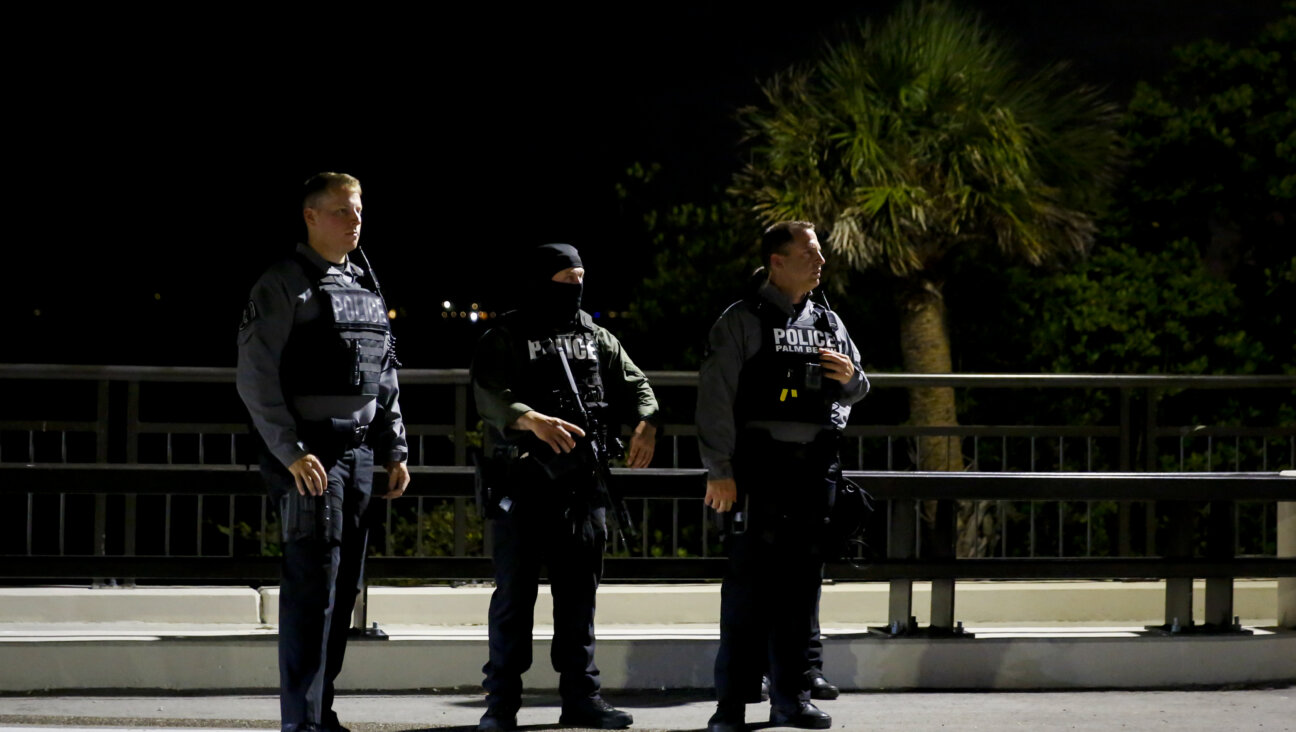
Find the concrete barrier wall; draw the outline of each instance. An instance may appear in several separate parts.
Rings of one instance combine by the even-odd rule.
[[[1159,582],[962,582],[956,586],[956,618],[967,624],[1012,624],[1103,623],[1151,625],[1164,623],[1164,584]],[[716,624],[719,617],[719,584],[700,585],[606,585],[598,591],[597,621],[603,625]],[[370,588],[368,619],[383,625],[484,625],[492,587]],[[824,627],[886,624],[889,586],[880,583],[846,583],[824,586],[819,619]],[[1276,616],[1277,586],[1276,581],[1238,581],[1234,592],[1235,614],[1252,624],[1272,624]],[[914,614],[923,624],[930,616],[930,583],[915,583]],[[266,624],[277,624],[278,588],[263,588],[262,604]],[[547,624],[552,616],[552,600],[547,587],[541,587],[534,614],[538,624]],[[1194,585],[1194,618],[1204,620],[1204,581]]]
[[[0,588],[0,623],[175,623],[179,624],[278,625],[278,588],[99,588],[60,588]],[[1015,623],[1020,624],[1103,623],[1142,625],[1163,623],[1164,585],[1159,582],[964,582],[957,585],[955,617],[967,624]],[[719,616],[719,584],[698,585],[605,585],[598,594],[598,623],[614,625],[716,624]],[[483,626],[492,590],[489,586],[442,587],[372,587],[369,592],[369,619],[385,625]],[[886,623],[888,587],[881,583],[846,583],[824,586],[820,620],[825,627]],[[1277,581],[1238,581],[1234,593],[1235,613],[1249,624],[1273,624],[1277,616]],[[930,606],[930,586],[920,582],[915,586],[914,615],[926,623]],[[552,616],[552,599],[545,586],[537,599],[536,621],[544,626]],[[1195,584],[1195,619],[1204,618],[1204,582]]]
[[[261,596],[257,590],[246,587],[149,587],[93,589],[82,587],[39,587],[35,588],[0,588],[0,623],[101,623],[116,622],[208,624],[260,624],[262,620]]]

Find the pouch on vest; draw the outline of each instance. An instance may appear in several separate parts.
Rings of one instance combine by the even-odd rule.
[[[577,439],[577,443],[570,453],[555,452],[546,444],[542,449],[532,452],[532,456],[547,478],[553,480],[584,475],[592,478],[596,475],[599,468],[595,451],[589,437]]]
[[[510,479],[517,456],[516,446],[506,445],[501,450],[498,446],[493,457],[475,456],[474,486],[475,500],[479,515],[485,519],[500,518],[512,508],[512,501],[509,497]]]
[[[323,496],[302,495],[291,489],[280,498],[280,511],[283,539],[285,543],[301,540],[321,540],[331,543],[341,543],[343,528],[343,495],[327,490]]]

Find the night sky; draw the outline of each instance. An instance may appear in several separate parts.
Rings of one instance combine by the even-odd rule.
[[[804,3],[753,11],[752,3],[608,4],[602,10],[480,4],[475,9],[344,12],[321,4],[290,19],[192,6],[149,13],[32,18],[8,28],[7,166],[12,287],[1,299],[10,337],[0,357],[4,362],[233,365],[235,328],[250,285],[265,265],[289,252],[301,229],[297,195],[301,181],[318,170],[350,171],[364,183],[366,215],[362,243],[383,280],[410,367],[466,367],[477,326],[440,318],[442,300],[499,310],[507,307],[510,254],[545,241],[568,241],[580,247],[587,263],[587,309],[622,309],[648,254],[635,246],[636,222],[619,208],[613,188],[633,161],[662,163],[668,199],[694,200],[725,184],[736,167],[734,109],[760,99],[756,81],[804,58],[845,23],[884,15],[894,1]],[[966,3],[1017,44],[1027,66],[1069,59],[1079,80],[1106,87],[1112,100],[1124,104],[1138,79],[1155,79],[1170,62],[1170,48],[1198,38],[1245,39],[1283,11],[1280,0],[984,0]],[[635,359],[652,369],[650,354]]]

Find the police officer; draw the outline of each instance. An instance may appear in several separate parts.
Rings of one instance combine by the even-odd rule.
[[[551,662],[560,675],[561,725],[610,729],[629,727],[633,717],[608,705],[600,696],[599,671],[594,660],[595,593],[601,578],[608,506],[607,461],[621,423],[635,425],[625,463],[631,468],[646,467],[654,455],[657,403],[648,381],[615,338],[580,308],[585,271],[576,248],[565,244],[548,244],[531,251],[524,271],[525,307],[505,315],[480,339],[471,368],[476,406],[486,426],[483,500],[492,528],[496,587],[489,608],[489,659],[483,668],[488,706],[478,730],[516,729],[522,689],[521,676],[531,665],[533,616],[541,565],[547,566],[554,608]]]
[[[812,223],[796,221],[774,224],[762,236],[762,256],[769,276],[752,295],[730,306],[710,330],[707,356],[700,371],[697,418],[702,460],[708,471],[705,504],[719,512],[742,511],[744,527],[727,538],[729,565],[722,585],[721,636],[715,667],[718,707],[708,724],[708,732],[732,732],[743,728],[746,702],[759,695],[761,669],[770,668],[771,723],[820,730],[831,726],[831,717],[811,704],[812,667],[807,647],[817,628],[817,603],[825,557],[825,527],[840,474],[838,442],[852,406],[868,389],[855,346],[836,315],[808,297],[819,284],[824,258]]]
[[[341,669],[352,612],[358,592],[368,536],[363,517],[371,497],[375,454],[387,469],[387,499],[401,496],[409,481],[405,431],[398,400],[399,390],[387,311],[373,274],[350,259],[359,242],[362,209],[360,181],[346,174],[320,173],[306,181],[301,204],[308,237],[291,256],[270,267],[253,286],[238,337],[237,387],[263,445],[261,468],[272,501],[280,511],[284,542],[279,607],[279,656],[283,732],[345,732],[333,710],[334,682]]]

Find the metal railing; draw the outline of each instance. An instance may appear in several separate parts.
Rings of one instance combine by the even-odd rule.
[[[1187,458],[1195,452],[1196,469],[1267,472],[1296,466],[1296,426],[1162,425],[1158,420],[1156,394],[1178,390],[1220,392],[1269,401],[1292,394],[1296,376],[905,375],[873,374],[874,395],[856,408],[843,456],[847,468],[861,470],[913,470],[920,461],[923,443],[942,437],[947,450],[958,450],[969,471],[1071,471],[1190,470]],[[9,394],[63,392],[61,420],[47,419],[48,399],[42,399],[29,419],[14,419],[0,410],[0,462],[243,465],[256,462],[233,384],[232,368],[0,365],[0,382]],[[1156,554],[1158,512],[1153,505],[1124,501],[1113,506],[1046,501],[995,504],[1001,522],[991,553],[1006,557],[1023,552],[1027,555]],[[915,386],[945,386],[1011,400],[1024,389],[1062,395],[1106,390],[1114,395],[1116,423],[1095,425],[964,425],[949,427],[862,424],[877,396]],[[479,426],[470,402],[467,370],[403,370],[402,382],[413,466],[468,466]],[[269,513],[264,505],[240,507],[241,517],[227,516],[225,537],[203,529],[204,515],[215,508],[184,486],[162,499],[162,554],[193,546],[197,556],[221,543],[236,544],[235,525],[264,536]],[[702,507],[687,500],[638,498],[640,513],[653,523],[639,547],[618,547],[626,553],[709,556],[714,547]],[[84,553],[84,532],[70,531],[65,498],[54,508],[28,495],[23,535],[40,534],[43,553]],[[694,424],[677,420],[663,426],[655,467],[699,468]],[[1237,531],[1240,553],[1264,553],[1272,544],[1275,518],[1270,503],[1241,506],[1239,526],[1255,526],[1255,531]],[[140,551],[133,526],[139,511],[137,498],[124,496],[123,531],[94,531],[93,553]],[[686,405],[673,411],[691,416],[697,374],[690,372],[654,372],[649,375],[663,401]],[[408,534],[443,509],[430,497],[388,516],[384,551],[392,553],[393,526]],[[465,553],[471,512],[463,497],[453,500],[454,554]],[[38,530],[30,524],[35,508],[42,517],[57,511],[57,521]],[[98,527],[111,506],[97,496],[94,525]],[[0,553],[32,553],[31,540],[19,552],[0,541]],[[439,423],[425,422],[427,413],[453,418]],[[187,525],[196,529],[173,538],[172,528]],[[419,540],[412,548],[415,556],[430,550]]]
[[[1206,630],[1232,630],[1232,586],[1235,577],[1296,577],[1296,557],[1238,557],[1235,552],[1234,520],[1236,501],[1296,501],[1296,476],[1275,474],[906,473],[850,471],[848,475],[868,486],[875,498],[885,503],[886,549],[882,556],[830,565],[826,574],[830,579],[888,581],[891,588],[889,626],[894,634],[916,632],[912,616],[913,581],[932,581],[931,632],[956,633],[954,586],[955,579],[1166,579],[1166,628],[1192,629],[1192,578],[1206,578]],[[1046,497],[1051,500],[1149,500],[1164,504],[1170,519],[1165,553],[1156,557],[955,559],[955,500],[1033,500]],[[203,494],[228,497],[255,496],[260,490],[257,473],[252,468],[195,466],[4,465],[0,470],[5,485],[31,495],[128,494],[139,496],[166,495],[180,482]],[[277,559],[236,555],[220,557],[148,556],[132,555],[28,556],[5,562],[0,577],[28,581],[121,577],[202,583],[273,581],[277,576]],[[379,557],[368,560],[368,579],[472,580],[491,577],[487,558],[457,555],[440,557]],[[719,578],[725,561],[714,558],[611,558],[604,573],[608,579],[694,581]],[[650,469],[641,471],[618,470],[613,476],[626,494],[660,499],[697,499],[705,474],[697,470]],[[472,474],[466,467],[416,468],[411,494],[465,500],[472,490]],[[1195,504],[1208,504],[1205,550],[1199,556],[1192,546],[1197,525],[1190,518]],[[923,501],[937,504],[928,531],[918,514]]]
[[[1292,560],[1272,556],[1274,500],[1296,500],[1291,481],[1272,474],[1296,465],[1296,426],[1175,426],[1158,424],[1157,393],[1172,390],[1218,390],[1290,398],[1296,376],[870,375],[875,392],[914,386],[947,386],[963,389],[1112,390],[1119,423],[1107,425],[974,425],[931,427],[851,424],[847,430],[847,465],[886,506],[875,515],[873,535],[884,535],[887,552],[864,565],[834,565],[830,578],[906,582],[923,578],[949,583],[949,593],[935,593],[951,610],[932,613],[934,626],[951,618],[953,578],[1169,577],[1167,607],[1182,611],[1183,576],[1242,576],[1293,576]],[[0,365],[0,383],[12,394],[30,382],[78,385],[78,397],[60,400],[66,419],[16,419],[0,411],[0,483],[6,507],[5,578],[22,581],[125,577],[143,580],[261,582],[277,578],[273,519],[255,468],[232,384],[233,369]],[[469,462],[478,425],[469,400],[467,371],[403,370],[401,377],[415,483],[400,505],[388,504],[369,579],[471,580],[491,577],[483,527],[473,511]],[[695,428],[686,422],[666,423],[653,469],[615,472],[641,521],[639,546],[617,545],[607,567],[608,579],[716,579],[722,572],[714,531],[699,500],[705,478],[697,466]],[[1001,517],[996,558],[954,559],[948,525],[955,498],[991,501]],[[969,473],[915,474],[923,437],[943,437],[968,465]],[[1235,474],[1149,475],[1140,483],[1112,471],[1153,470],[1176,458],[1181,471],[1203,461],[1195,441],[1206,443],[1206,470],[1213,470],[1217,454]],[[697,375],[686,372],[657,372],[648,375],[664,401],[691,402]],[[1023,486],[1023,474],[1040,478],[1029,490],[1004,491],[1002,486]],[[896,604],[891,620],[907,628],[910,616]],[[1095,551],[1095,531],[1118,537]],[[453,421],[426,424],[424,414],[453,415]],[[1210,603],[1209,624],[1220,619],[1218,598]],[[1213,537],[1194,551],[1194,531]],[[949,486],[969,486],[977,489],[950,497]],[[1094,507],[1117,512],[1099,520]],[[1082,530],[1084,549],[1070,548]],[[893,601],[906,593],[893,583]]]

